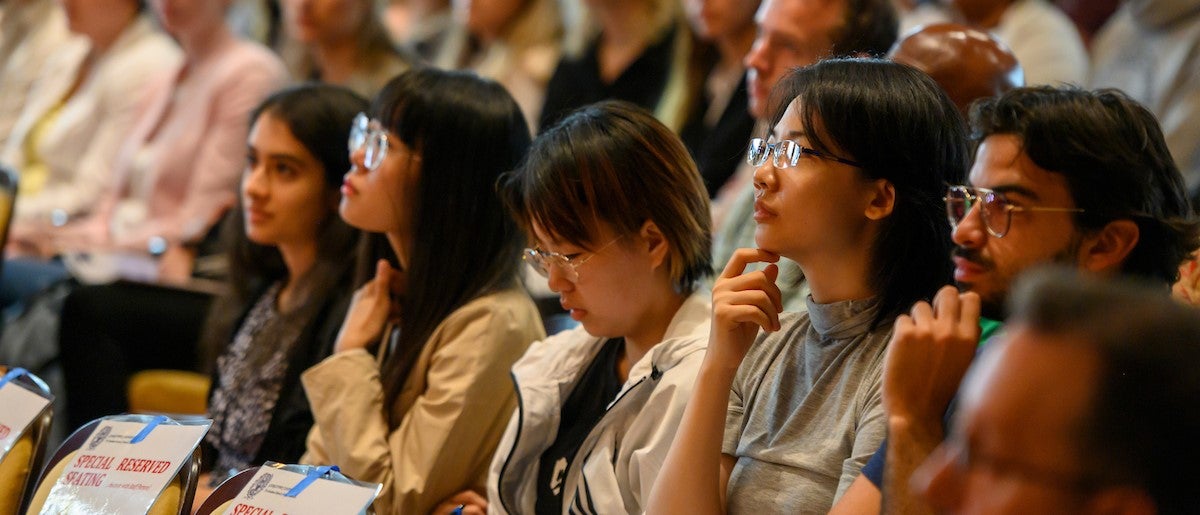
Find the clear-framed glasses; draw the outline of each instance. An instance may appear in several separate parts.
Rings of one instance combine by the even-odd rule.
[[[570,282],[577,283],[579,279],[578,268],[596,255],[600,253],[622,238],[618,237],[583,257],[578,254],[568,256],[555,252],[551,252],[535,248],[525,248],[522,253],[522,259],[543,277],[549,278],[551,268],[557,267]]]
[[[359,113],[353,120],[348,140],[348,151],[352,154],[360,149],[364,150],[363,164],[370,170],[374,171],[380,166],[388,151],[387,132],[377,120],[371,120],[365,113]]]
[[[811,148],[805,147],[793,140],[782,140],[776,143],[771,143],[761,138],[752,138],[748,146],[747,155],[747,163],[757,168],[764,164],[769,156],[771,156],[773,165],[780,169],[796,166],[801,156],[805,154],[822,159],[826,159],[856,167],[862,168],[862,165],[852,160],[837,157]]]
[[[1003,193],[986,188],[980,188],[961,185],[953,185],[948,187],[944,198],[948,220],[952,228],[956,228],[976,204],[981,205],[980,215],[988,233],[997,238],[1003,238],[1010,229],[1012,212],[1033,211],[1066,212],[1083,213],[1084,209],[1074,208],[1027,206],[1014,206]]]

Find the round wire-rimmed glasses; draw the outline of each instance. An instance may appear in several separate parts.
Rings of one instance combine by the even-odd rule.
[[[551,268],[556,267],[563,272],[564,277],[572,283],[578,283],[579,277],[578,268],[622,238],[617,237],[593,252],[581,257],[577,255],[571,257],[555,252],[546,251],[536,247],[523,249],[522,259],[543,277],[549,278]]]
[[[942,199],[945,201],[947,217],[952,229],[956,229],[959,224],[970,212],[975,205],[981,206],[981,218],[988,233],[997,238],[1003,238],[1011,228],[1012,212],[1031,211],[1064,212],[1083,213],[1084,209],[1076,208],[1029,206],[1014,206],[1003,193],[986,188],[957,185],[947,187],[946,196]]]
[[[817,158],[829,160],[856,167],[862,168],[861,164],[855,161],[838,157],[824,152],[803,146],[793,140],[782,140],[776,143],[771,143],[761,138],[752,138],[749,143],[746,157],[748,164],[758,167],[764,164],[769,156],[772,157],[772,162],[775,168],[781,169],[796,166],[801,156],[806,154]]]
[[[359,113],[353,120],[347,143],[348,151],[352,154],[360,149],[364,150],[363,164],[371,171],[377,170],[386,156],[389,148],[386,131],[378,120],[371,120],[365,113]]]

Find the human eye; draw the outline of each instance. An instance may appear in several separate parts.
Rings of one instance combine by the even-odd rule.
[[[282,161],[278,161],[272,167],[272,169],[275,174],[285,178],[291,178],[296,176],[298,172],[294,166],[288,163]]]

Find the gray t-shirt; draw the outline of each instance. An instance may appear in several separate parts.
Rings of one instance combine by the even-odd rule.
[[[732,388],[724,435],[723,452],[738,459],[729,479],[727,502],[729,513],[826,513],[854,479],[882,441],[887,427],[881,394],[881,378],[886,345],[891,333],[892,320],[883,320],[874,331],[868,331],[878,311],[878,298],[821,305],[808,298],[808,313],[785,313],[780,320],[782,329],[772,334],[761,334],[738,369]]]

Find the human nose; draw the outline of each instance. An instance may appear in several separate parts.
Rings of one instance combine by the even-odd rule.
[[[762,37],[758,37],[754,41],[750,50],[743,59],[743,63],[746,68],[756,70],[760,76],[764,74],[768,62],[766,58],[766,42]]]
[[[932,507],[941,512],[954,510],[961,506],[964,482],[963,471],[956,461],[949,443],[942,443],[914,473],[909,487],[916,493],[925,499]]]
[[[368,169],[365,163],[366,145],[364,144],[357,147],[357,148],[351,151],[349,157],[352,167],[352,172],[356,170],[367,171]]]
[[[956,245],[967,248],[977,248],[982,246],[986,242],[987,234],[986,225],[982,217],[982,203],[976,202],[968,208],[961,218],[954,225],[952,232],[952,240]]]
[[[774,164],[774,159],[770,150],[762,165],[758,166],[755,170],[753,176],[753,185],[757,196],[760,196],[763,192],[774,189],[777,184],[776,177],[777,169]]]
[[[549,288],[556,293],[574,290],[574,282],[572,279],[572,271],[563,266],[551,262],[545,264],[547,275]]]
[[[244,175],[242,183],[242,192],[244,197],[248,199],[260,199],[266,196],[269,191],[269,186],[263,165],[259,164],[248,168]]]

